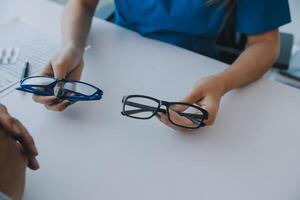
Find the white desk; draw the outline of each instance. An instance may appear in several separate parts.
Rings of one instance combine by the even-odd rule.
[[[32,133],[39,149],[41,169],[36,172],[28,171],[25,200],[91,199],[120,200],[181,200],[185,199],[206,200],[228,199],[233,200],[295,200],[300,198],[300,133],[299,129],[300,119],[300,94],[297,90],[266,80],[261,80],[249,86],[231,93],[224,97],[216,123],[213,127],[199,129],[195,134],[186,135],[177,133],[160,124],[156,119],[145,121],[126,118],[120,115],[122,95],[131,94],[145,94],[166,100],[180,100],[193,85],[198,78],[222,70],[225,65],[221,63],[176,47],[143,38],[134,33],[100,20],[94,20],[90,41],[92,48],[85,56],[86,67],[82,79],[100,86],[104,91],[103,101],[92,103],[79,103],[62,113],[49,112],[41,106],[32,102],[30,96],[22,97],[17,91],[2,99],[12,114],[21,120]],[[18,6],[18,15],[45,30],[59,33],[59,16],[62,9],[58,5],[38,0],[2,0],[0,10],[0,20],[13,15],[12,8]]]

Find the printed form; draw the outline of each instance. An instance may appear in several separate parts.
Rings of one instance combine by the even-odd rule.
[[[28,61],[30,65],[29,75],[33,75],[38,73],[47,63],[52,56],[58,51],[60,44],[51,37],[32,26],[21,21],[17,19],[12,20],[0,25],[0,50],[4,51],[8,49],[18,49],[18,54],[15,61],[10,63],[4,62],[0,62],[0,93],[8,89],[13,89],[12,85],[13,86],[21,80],[22,73],[25,63]]]

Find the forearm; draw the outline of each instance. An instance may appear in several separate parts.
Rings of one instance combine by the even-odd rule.
[[[62,19],[61,27],[62,33],[62,40],[63,48],[75,48],[83,52],[91,25],[93,15],[98,2],[98,0],[70,0],[66,5]]]
[[[222,80],[224,84],[224,93],[236,88],[249,84],[257,80],[262,77],[265,72],[273,65],[276,60],[278,56],[279,46],[278,42],[267,41],[263,41],[251,45],[247,48],[245,50],[231,66],[219,74],[218,75]]]

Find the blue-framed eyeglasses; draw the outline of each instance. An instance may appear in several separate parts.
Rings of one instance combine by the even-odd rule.
[[[54,96],[55,94],[54,90],[56,85],[59,83],[61,85],[61,89],[60,94],[58,98],[66,100],[75,101],[86,101],[99,100],[102,98],[103,92],[102,90],[88,83],[77,81],[59,80],[55,78],[46,76],[31,76],[21,80],[20,85],[17,89],[18,90],[38,95],[45,96]]]

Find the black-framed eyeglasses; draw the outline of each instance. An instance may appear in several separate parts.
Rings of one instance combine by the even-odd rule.
[[[61,88],[61,95],[57,96],[62,99],[73,101],[84,101],[101,100],[103,93],[103,91],[95,86],[91,85],[91,84],[80,81],[59,80],[55,78],[46,76],[31,76],[21,80],[20,85],[17,89],[18,90],[34,94],[44,96],[54,96],[54,89],[57,83],[61,83],[62,87]]]
[[[196,129],[205,126],[204,120],[208,119],[208,112],[204,109],[196,105],[191,104],[182,102],[169,102],[156,99],[152,97],[141,95],[130,95],[128,96],[124,96],[122,100],[123,106],[123,110],[121,113],[122,115],[137,119],[149,119],[156,115],[160,112],[161,113],[167,114],[169,121],[173,124],[180,127],[191,129]],[[162,108],[163,105],[166,109]]]

